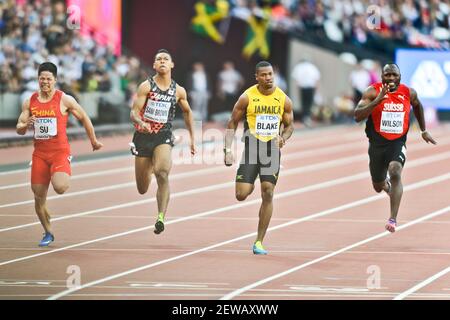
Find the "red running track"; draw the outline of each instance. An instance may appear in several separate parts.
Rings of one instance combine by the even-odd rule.
[[[73,177],[69,191],[61,197],[49,192],[49,204],[56,240],[49,248],[37,248],[42,231],[35,214],[28,182],[29,170],[0,173],[0,299],[307,299],[450,299],[448,266],[450,250],[450,202],[447,191],[450,187],[450,126],[441,126],[431,131],[440,144],[436,146],[427,145],[414,130],[409,133],[408,158],[403,177],[405,191],[399,214],[399,230],[391,235],[383,230],[389,211],[388,196],[372,191],[368,170],[367,143],[362,127],[349,126],[297,132],[283,150],[280,179],[275,191],[274,214],[265,241],[269,256],[254,256],[251,251],[256,229],[260,194],[258,181],[253,195],[243,202],[234,200],[234,178],[236,166],[229,168],[219,164],[182,164],[174,166],[171,175],[171,198],[166,229],[159,237],[152,232],[156,214],[155,185],[143,197],[137,193],[134,182],[133,159],[130,155],[98,161],[87,161],[73,167]],[[74,269],[80,272],[80,287],[70,287]]]

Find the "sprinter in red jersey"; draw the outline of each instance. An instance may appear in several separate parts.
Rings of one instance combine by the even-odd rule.
[[[366,134],[369,140],[369,155],[370,161],[369,165],[373,186],[376,192],[386,191],[390,198],[390,217],[385,227],[390,232],[394,232],[397,225],[397,216],[403,191],[401,176],[402,170],[406,160],[406,142],[409,125],[410,109],[412,104],[414,113],[420,127],[422,139],[429,143],[436,144],[436,142],[427,131],[424,118],[423,108],[415,90],[400,83],[401,77],[399,67],[393,63],[388,63],[383,68],[381,77],[383,82],[374,84],[365,91],[354,112],[355,121],[359,122],[366,118]]]
[[[38,246],[47,246],[55,239],[51,228],[50,217],[46,204],[47,193],[50,181],[56,193],[62,194],[68,189],[71,172],[70,164],[71,156],[66,130],[69,113],[73,114],[83,124],[94,151],[100,149],[103,145],[96,138],[93,126],[87,114],[74,98],[55,88],[57,73],[57,67],[53,63],[45,62],[39,66],[38,73],[39,91],[34,93],[30,98],[24,101],[16,128],[17,134],[24,135],[29,127],[34,129],[34,151],[32,157],[31,180],[31,186],[35,199],[35,210],[45,231],[44,236]]]

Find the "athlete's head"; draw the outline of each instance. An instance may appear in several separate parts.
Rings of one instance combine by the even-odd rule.
[[[382,77],[382,83],[388,85],[390,91],[396,91],[398,87],[400,84],[401,76],[399,66],[394,63],[387,63],[389,64],[385,64],[382,70],[381,79]]]
[[[56,83],[57,72],[57,68],[56,65],[50,62],[45,62],[41,64],[40,63],[38,70],[38,79],[40,90],[44,92],[50,92],[53,90]]]
[[[164,74],[170,72],[174,65],[171,55],[166,49],[159,49],[155,55],[153,67],[156,72],[159,73]]]
[[[270,89],[273,87],[274,83],[274,79],[273,68],[271,64],[269,62],[265,61],[260,61],[262,62],[257,63],[255,69],[255,77],[259,85],[264,89]]]

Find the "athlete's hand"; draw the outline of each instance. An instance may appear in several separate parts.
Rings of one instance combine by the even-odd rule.
[[[96,140],[92,143],[93,152],[94,151],[101,149],[103,146],[104,145],[100,142]]]
[[[29,117],[26,123],[27,128],[28,128],[32,129],[34,126],[36,119],[37,118],[33,115],[34,116]]]
[[[193,157],[196,153],[196,148],[194,143],[192,141],[190,145],[191,154]]]
[[[380,91],[378,95],[375,99],[378,103],[382,102],[383,100],[387,99],[386,95],[389,90],[389,86],[386,84],[382,84],[381,90]]]
[[[286,144],[286,142],[284,138],[280,135],[278,135],[277,140],[277,144],[280,149]]]
[[[224,162],[226,166],[232,166],[234,159],[233,154],[230,150],[229,152],[224,152]]]
[[[431,143],[435,145],[437,144],[437,143],[427,131],[424,131],[422,134],[422,136],[423,140],[427,142],[427,143]]]
[[[147,133],[151,133],[151,125],[149,123],[142,121],[143,122],[139,124],[140,128],[142,128],[143,131]]]

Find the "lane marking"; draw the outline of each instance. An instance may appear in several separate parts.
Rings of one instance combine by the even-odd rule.
[[[234,291],[222,297],[220,300],[230,300],[236,297],[249,290],[285,276],[303,269],[310,266],[318,263],[338,255],[352,249],[365,244],[392,234],[386,231],[373,236],[366,239],[352,244],[326,255],[316,259],[310,261],[289,269],[283,272],[278,273],[253,283],[242,288]],[[450,211],[450,206],[446,207],[430,213],[420,218],[411,221],[398,227],[396,232],[397,232],[422,222],[447,213]]]
[[[225,241],[177,256],[155,262],[150,264],[135,268],[90,282],[80,286],[81,287],[69,289],[49,297],[48,300],[55,300],[85,288],[89,287],[142,271],[164,264],[181,259],[219,247],[255,236],[257,232],[253,232],[248,234]],[[338,212],[382,199],[384,195],[376,195],[356,201],[351,202],[341,206],[326,210],[286,223],[269,228],[268,231],[272,231],[276,230],[299,223],[307,221],[334,213]],[[404,192],[413,190],[436,183],[450,179],[450,172],[448,174],[421,181],[404,187]],[[403,228],[427,219],[424,218],[415,220],[398,228],[398,229]],[[294,194],[291,192],[288,192],[274,196],[274,198],[281,198]],[[245,292],[246,287],[238,291],[234,291],[230,294],[226,295],[225,297],[231,296],[236,292]],[[379,235],[376,237],[382,237],[389,234],[387,231]],[[334,255],[340,253],[343,249],[341,249],[333,254]],[[319,259],[316,259],[309,263],[310,265]],[[450,207],[447,207],[445,212],[450,209]],[[427,215],[426,217],[431,217],[431,215]],[[326,255],[325,257],[332,256],[330,255]],[[434,213],[436,217],[438,214]],[[350,248],[350,246],[344,249]]]

